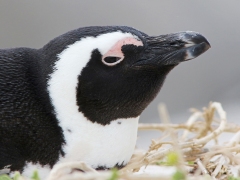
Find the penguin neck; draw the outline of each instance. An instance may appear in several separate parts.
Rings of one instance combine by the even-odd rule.
[[[52,108],[49,97],[46,82],[47,84],[45,69],[47,69],[46,66],[50,65],[48,64],[44,64],[42,63],[43,59],[43,55],[41,51],[36,49],[26,48],[14,48],[16,49],[11,49],[9,50],[14,56],[17,60],[18,61],[24,64],[24,69],[20,69],[25,71],[23,72],[26,73],[26,81],[31,85],[30,88],[33,93],[34,94],[36,99],[39,103],[39,107],[40,106],[44,107],[45,112],[48,112],[50,115],[53,108]]]
[[[31,76],[30,80],[33,85],[32,87],[34,88],[35,94],[37,94],[36,98],[38,98],[40,103],[41,103],[41,106],[43,106],[45,110],[52,118],[56,120],[56,117],[52,114],[53,110],[53,106],[52,106],[50,97],[49,96],[49,92],[47,89],[47,81],[49,77],[49,73],[51,72],[51,68],[50,67],[53,62],[54,61],[46,61],[45,56],[45,55],[41,49],[37,50],[33,49],[31,52],[30,57],[28,61],[29,71],[29,73]]]

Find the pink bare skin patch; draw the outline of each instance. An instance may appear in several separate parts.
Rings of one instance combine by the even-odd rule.
[[[124,55],[121,50],[122,46],[124,45],[131,44],[137,46],[143,46],[143,43],[140,41],[132,37],[128,37],[123,39],[122,39],[117,42],[112,48],[111,46],[111,49],[103,55],[102,60],[103,63],[109,66],[113,66],[119,63],[124,59]],[[112,63],[108,63],[104,61],[104,57],[105,58],[108,57],[117,57],[119,58],[116,62]]]

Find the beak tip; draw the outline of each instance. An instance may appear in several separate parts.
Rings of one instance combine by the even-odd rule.
[[[207,45],[209,49],[211,46],[209,42],[204,36],[197,32],[191,31],[186,31],[182,37],[182,40],[186,42],[188,42],[194,44],[200,44],[204,42],[205,44],[206,42],[206,47]]]

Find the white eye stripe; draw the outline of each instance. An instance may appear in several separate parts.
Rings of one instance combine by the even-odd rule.
[[[81,74],[82,69],[86,67],[90,59],[91,59],[92,51],[97,48],[102,55],[106,54],[117,42],[125,38],[129,37],[136,38],[130,33],[114,32],[100,35],[96,37],[87,37],[80,40],[66,47],[61,53],[57,55],[58,58],[54,65],[54,69],[55,69],[48,80],[48,90],[55,113],[59,122],[59,126],[63,129],[63,132],[66,142],[69,142],[63,146],[63,150],[65,154],[71,156],[72,149],[76,146],[76,142],[80,141],[85,140],[85,136],[90,138],[94,137],[95,141],[89,141],[91,146],[96,144],[96,153],[95,150],[92,157],[85,156],[89,162],[94,162],[93,164],[104,162],[94,156],[99,153],[99,144],[96,143],[97,141],[95,137],[101,137],[92,130],[92,126],[102,126],[96,123],[93,123],[86,119],[83,114],[79,112],[79,108],[77,104],[76,95],[76,90],[78,83],[78,78]],[[124,153],[124,158],[119,159],[128,162],[131,154],[130,152],[135,148],[131,146],[131,151],[128,151],[126,159]],[[108,165],[113,167],[116,163],[113,158],[106,158],[112,162]],[[67,131],[65,127],[71,128],[73,132],[77,132],[76,134],[70,133]],[[110,148],[114,151],[112,151],[106,154],[113,154],[115,157],[114,150],[116,149]],[[84,132],[94,132],[91,136]],[[85,148],[84,145],[80,145],[84,153]],[[119,149],[118,153],[122,152],[122,149]],[[112,143],[116,142],[113,137]],[[135,141],[133,139],[132,144],[134,145]],[[90,126],[85,126],[86,124],[90,124]],[[112,57],[117,55],[111,54]],[[129,145],[126,145],[127,148]],[[133,136],[135,137],[135,133]]]
[[[104,164],[108,167],[112,167],[118,162],[128,162],[131,156],[135,146],[137,135],[137,128],[138,118],[131,118],[127,120],[121,120],[122,123],[120,127],[116,128],[115,123],[106,127],[97,123],[93,123],[87,119],[82,112],[79,112],[79,106],[77,105],[76,94],[76,89],[78,85],[78,79],[81,74],[82,69],[86,67],[91,58],[93,50],[98,49],[101,55],[107,57],[111,56],[116,57],[121,57],[118,61],[106,64],[108,66],[113,66],[121,62],[124,58],[124,56],[119,56],[110,51],[115,44],[121,40],[129,37],[137,39],[131,33],[114,32],[112,33],[103,34],[96,37],[86,37],[66,47],[61,53],[57,55],[58,58],[54,65],[54,69],[55,69],[48,80],[48,89],[52,104],[61,128],[63,129],[64,138],[67,143],[63,146],[63,150],[65,153],[65,157],[60,157],[59,162],[79,159],[80,161],[84,161],[95,167],[100,164]],[[116,134],[116,136],[111,136],[109,141],[102,141],[105,137],[109,137],[109,134]],[[72,133],[67,132],[67,128],[71,129]],[[107,52],[111,52],[111,54],[106,55]],[[119,132],[124,132],[124,135],[123,135]],[[106,154],[106,156],[102,156],[102,154]]]
[[[122,55],[115,54],[112,50],[111,52],[112,47],[118,43],[118,42],[127,38],[135,39],[137,41],[136,37],[129,33],[114,32],[100,35],[96,37],[87,37],[80,40],[72,44],[67,46],[61,53],[57,55],[58,59],[54,65],[54,72],[50,76],[48,83],[48,88],[49,94],[51,98],[53,106],[60,124],[62,126],[68,125],[68,121],[67,121],[69,114],[75,114],[77,117],[78,111],[78,107],[75,102],[76,102],[76,88],[78,84],[78,77],[81,73],[82,69],[87,66],[87,64],[91,57],[93,49],[98,49],[102,55],[111,56],[121,57],[121,59],[114,63],[103,63],[108,66],[113,66],[121,62],[125,58],[120,50]],[[107,54],[109,52],[112,54]]]

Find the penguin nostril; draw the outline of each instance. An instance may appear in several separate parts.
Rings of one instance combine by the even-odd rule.
[[[118,57],[108,56],[109,57],[105,57],[104,60],[106,63],[114,63],[120,60],[122,58]]]
[[[170,46],[174,46],[178,44],[176,42],[172,42],[171,41]]]
[[[185,43],[183,41],[179,40],[171,42],[168,44],[171,46],[177,46],[175,47],[183,45]]]

